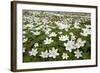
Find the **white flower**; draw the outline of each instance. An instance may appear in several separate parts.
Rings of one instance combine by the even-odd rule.
[[[33,23],[34,17],[35,16],[29,16],[28,15],[27,20],[29,23]]]
[[[67,53],[63,53],[62,58],[64,59],[68,59],[69,55],[68,57]]]
[[[58,28],[62,30],[63,29],[68,29],[70,27],[66,22],[66,24],[62,22],[55,22],[58,27]]]
[[[33,28],[38,31],[39,30],[40,30],[42,26],[38,26],[40,27]]]
[[[66,43],[64,43],[65,49],[69,51],[70,52],[72,52],[72,49],[76,49],[75,45],[75,41],[71,41],[73,40],[69,41]]]
[[[58,32],[58,34],[62,34],[62,32]]]
[[[53,32],[48,36],[51,37],[56,37],[58,35],[54,32]]]
[[[53,42],[52,38],[46,38],[46,40],[44,40],[44,44],[51,44]]]
[[[80,38],[78,38],[76,44],[76,48],[78,48],[83,47],[86,42],[87,41],[82,41],[82,39]]]
[[[43,20],[42,18],[42,22],[45,24],[48,24],[49,22],[48,23],[48,18],[44,18]]]
[[[41,25],[41,23],[38,23],[38,24],[34,29],[38,31],[44,28],[44,25]],[[38,26],[38,27],[37,28],[37,26]]]
[[[49,28],[43,28],[43,31],[46,32],[44,33],[48,35],[50,33],[51,29]]]
[[[39,45],[40,44],[36,43],[35,42],[34,47],[38,47]]]
[[[60,41],[64,41],[69,40],[69,37],[67,35],[63,36],[65,35],[61,35],[59,38]]]
[[[78,21],[76,21],[74,25],[74,28],[79,29],[80,28],[79,25],[80,25]]]
[[[25,38],[24,37],[23,42],[25,42],[29,39],[27,38]]]
[[[68,28],[66,28],[65,31],[68,31]]]
[[[26,34],[26,31],[23,31],[23,34]]]
[[[48,29],[50,26],[48,25],[43,25],[45,26],[43,27]]]
[[[78,48],[77,51],[73,52],[75,53],[75,57],[79,58],[82,57],[82,51],[78,51],[80,50]]]
[[[35,26],[31,24],[30,24],[26,24],[25,26],[24,24],[24,29],[29,28],[31,29]]]
[[[37,49],[32,48],[32,49],[33,50],[29,51],[29,55],[31,56],[33,56],[31,55],[36,56],[37,52],[38,53]]]
[[[23,35],[22,38],[25,39],[25,35]]]
[[[32,31],[31,32],[35,35],[40,35],[40,32],[38,31],[34,31],[36,32]]]
[[[72,32],[69,33],[71,36],[74,35]]]
[[[86,28],[91,28],[91,25],[85,25]]]
[[[25,52],[25,48],[24,47],[22,51]]]
[[[37,24],[40,20],[40,18],[38,17],[34,17],[34,20]]]
[[[35,15],[40,15],[40,12],[34,11],[35,12],[31,11],[28,13]]]
[[[79,33],[82,34],[80,35],[87,36],[91,34],[91,29],[85,28],[81,29],[83,30],[83,33]]]
[[[75,40],[76,39],[75,35],[72,35],[71,38],[71,40]]]
[[[43,58],[48,58],[49,54],[47,50],[45,52],[41,52],[41,55],[39,55]]]
[[[70,24],[71,22],[72,24],[73,18],[67,18],[67,20]]]
[[[49,50],[49,57],[56,58],[57,55],[58,57],[59,53],[57,53],[58,49],[55,49],[53,46],[52,50]]]
[[[69,33],[71,36],[71,40],[76,40],[76,39],[75,35],[71,32]]]
[[[50,28],[55,29],[56,27],[51,26]]]
[[[59,29],[65,29],[65,25],[61,24],[59,24]]]
[[[53,13],[52,13],[54,15],[59,17],[64,15],[61,14]]]

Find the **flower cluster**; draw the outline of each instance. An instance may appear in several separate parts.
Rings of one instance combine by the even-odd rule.
[[[80,60],[86,59],[90,59],[91,55],[91,22],[90,17],[91,17],[89,13],[80,13],[58,12],[40,11],[23,10],[23,61],[25,62],[42,61],[51,61],[68,60],[75,60],[82,59]]]

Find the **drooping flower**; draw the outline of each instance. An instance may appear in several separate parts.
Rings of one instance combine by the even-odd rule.
[[[82,51],[78,51],[80,50],[78,49],[73,53],[75,53],[75,57],[78,58],[82,57]]]
[[[56,58],[57,55],[58,57],[59,53],[57,51],[59,50],[54,48],[54,47],[50,50],[49,51],[49,57]]]
[[[69,37],[66,35],[61,35],[59,38],[60,41],[64,41],[69,40]]]
[[[44,40],[44,44],[51,44],[53,42],[52,38],[47,38]]]
[[[69,41],[66,43],[64,43],[65,49],[69,51],[70,52],[72,52],[73,49],[76,49],[75,45],[75,41],[71,41],[73,40]]]
[[[62,58],[64,59],[68,59],[68,57],[69,57],[67,53],[63,53]]]
[[[41,52],[41,55],[39,55],[43,58],[48,58],[49,54],[47,50],[45,52]]]
[[[32,48],[32,49],[33,50],[29,51],[29,55],[32,56],[36,56],[38,52],[37,49]]]

